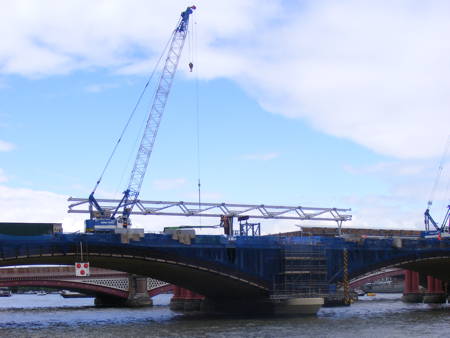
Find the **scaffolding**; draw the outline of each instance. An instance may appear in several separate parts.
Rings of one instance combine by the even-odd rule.
[[[315,244],[292,244],[285,247],[282,254],[282,271],[275,277],[272,298],[277,299],[300,297],[323,297],[328,294],[327,267],[327,261],[325,252],[325,248],[321,245]]]

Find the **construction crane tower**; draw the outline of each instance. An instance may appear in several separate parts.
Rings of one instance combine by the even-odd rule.
[[[155,93],[144,131],[131,174],[127,188],[123,193],[123,196],[116,208],[112,212],[102,208],[94,196],[95,190],[89,195],[89,202],[91,214],[91,219],[86,221],[86,231],[109,231],[119,227],[126,228],[131,226],[130,215],[137,201],[146,172],[157,134],[178,65],[188,32],[189,18],[197,6],[191,6],[186,8],[182,13],[176,28],[173,32],[164,65],[159,80],[158,86]]]

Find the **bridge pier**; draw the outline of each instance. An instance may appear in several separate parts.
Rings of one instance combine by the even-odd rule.
[[[442,281],[431,276],[427,276],[427,290],[423,298],[423,302],[425,303],[434,304],[446,303],[446,298],[447,298],[443,288]]]
[[[174,287],[173,296],[170,302],[170,309],[174,311],[200,311],[202,302],[205,297],[189,290],[176,286]]]
[[[422,302],[423,298],[423,294],[419,291],[419,273],[414,271],[409,270],[405,270],[404,290],[402,298],[402,302],[413,303],[418,303]]]
[[[324,302],[323,298],[300,298],[278,299],[239,299],[235,300],[231,299],[214,299],[208,298],[186,289],[175,286],[173,296],[170,303],[170,309],[174,311],[200,311],[208,313],[233,314],[270,314],[295,315],[316,314]]]
[[[127,307],[127,299],[118,297],[116,297],[109,295],[96,295],[94,303],[96,307]]]
[[[129,275],[129,287],[128,298],[123,298],[107,295],[100,295],[96,296],[95,301],[95,305],[99,307],[141,307],[152,306],[153,302],[148,293],[147,288],[147,278],[135,275]]]
[[[324,303],[324,298],[299,298],[277,299],[272,299],[268,298],[264,299],[247,299],[239,300],[213,299],[205,298],[201,305],[201,311],[209,313],[244,314],[251,315],[264,315],[268,314],[285,315],[315,315]]]
[[[273,304],[270,299],[258,300],[239,300],[217,299],[205,298],[201,305],[201,311],[208,313],[231,314],[265,314],[273,312]]]
[[[129,275],[129,295],[126,301],[126,306],[131,307],[138,307],[153,306],[153,301],[149,296],[147,290],[147,278],[145,277],[134,275]]]

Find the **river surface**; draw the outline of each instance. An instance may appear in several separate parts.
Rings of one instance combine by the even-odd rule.
[[[129,309],[125,308],[94,308],[92,298],[64,299],[59,294],[37,295],[19,295],[15,294],[9,297],[0,298],[0,337],[169,337],[347,337],[450,337],[450,305],[403,304],[399,294],[379,294],[374,297],[364,296],[350,307],[326,308],[321,309],[317,316],[292,318],[280,317],[248,317],[212,316],[197,314],[184,315],[170,310],[168,306],[171,295],[161,295],[154,298],[154,306],[150,308]]]

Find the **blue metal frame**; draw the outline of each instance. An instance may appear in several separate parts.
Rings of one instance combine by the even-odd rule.
[[[450,257],[450,239],[429,239],[425,238],[403,239],[401,247],[396,246],[393,238],[376,239],[366,238],[356,242],[349,242],[341,238],[319,237],[281,237],[269,236],[253,237],[245,236],[228,239],[223,236],[200,235],[195,237],[190,245],[182,244],[165,234],[146,234],[142,240],[123,244],[119,236],[112,233],[95,234],[60,234],[40,236],[12,236],[0,235],[0,265],[15,265],[20,258],[22,264],[44,264],[53,256],[65,256],[67,260],[76,259],[73,255],[79,249],[80,243],[91,252],[97,251],[106,255],[152,255],[175,262],[181,267],[187,264],[203,269],[212,269],[213,273],[224,273],[235,275],[237,279],[251,280],[260,285],[265,285],[270,291],[276,276],[283,272],[283,250],[293,246],[322,246],[326,252],[328,284],[332,286],[343,280],[343,249],[347,249],[349,262],[348,271],[351,278],[385,267],[412,261],[418,261],[435,257]],[[26,258],[35,255],[40,257],[31,259]],[[122,270],[126,272],[128,267],[124,265]]]

